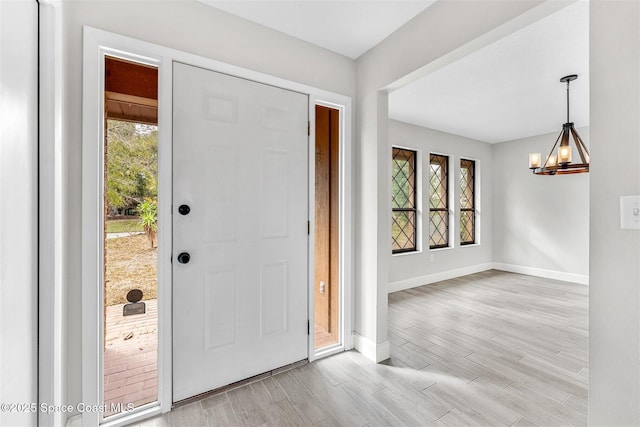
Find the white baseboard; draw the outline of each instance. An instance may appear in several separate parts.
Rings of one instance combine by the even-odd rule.
[[[494,268],[494,263],[485,263],[462,268],[413,278],[389,283],[388,286],[388,293],[396,292],[428,284],[459,277],[484,271]]]
[[[573,273],[561,272],[531,267],[492,262],[493,263],[485,263],[453,270],[426,275],[389,283],[388,286],[388,293],[400,291],[428,284],[451,279],[492,269],[558,280],[588,285],[589,281],[588,275],[582,275]]]
[[[377,363],[389,359],[390,355],[390,344],[388,341],[378,344],[369,339],[354,333],[352,337],[353,339],[354,348],[359,352],[369,359]]]
[[[532,267],[523,266],[501,263],[493,263],[493,268],[497,270],[529,275],[551,279],[576,283],[587,285],[589,284],[589,275],[584,275],[543,269]]]

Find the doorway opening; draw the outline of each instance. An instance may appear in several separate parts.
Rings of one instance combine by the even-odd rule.
[[[158,68],[110,56],[105,56],[104,118],[104,170],[103,183],[104,195],[103,326],[102,403],[104,407],[103,418],[111,417],[156,402],[158,398],[157,328],[158,323],[157,274],[158,114]]]
[[[315,237],[314,320],[315,324],[314,345],[315,350],[341,344],[340,327],[340,253],[340,205],[340,110],[316,104],[315,157]]]
[[[182,347],[173,340],[182,334],[175,332],[175,295],[184,295],[189,314],[196,307],[206,306],[205,299],[189,300],[190,290],[181,291],[173,275],[176,265],[191,268],[204,258],[192,251],[191,263],[184,265],[175,261],[183,249],[194,251],[193,246],[174,241],[174,222],[177,217],[189,221],[204,210],[192,208],[189,216],[183,216],[177,208],[187,200],[175,198],[173,164],[182,151],[173,149],[175,126],[174,120],[175,84],[174,66],[195,62],[199,67],[305,95],[299,114],[305,118],[299,122],[300,141],[292,144],[292,149],[303,150],[305,154],[285,163],[287,168],[303,169],[299,178],[287,178],[283,185],[279,179],[257,180],[270,185],[260,190],[261,203],[271,214],[246,223],[254,225],[253,234],[259,232],[271,241],[279,228],[292,224],[303,243],[293,250],[302,257],[289,263],[292,267],[301,268],[303,276],[286,274],[290,284],[305,284],[288,288],[304,289],[304,298],[287,298],[288,305],[303,314],[286,317],[300,337],[302,355],[290,360],[313,359],[353,348],[353,334],[340,332],[340,345],[330,346],[315,352],[309,334],[314,306],[298,301],[311,301],[313,277],[309,275],[310,265],[314,262],[308,232],[310,198],[316,195],[310,178],[308,121],[313,116],[316,104],[331,106],[340,111],[340,276],[340,329],[351,332],[351,285],[353,277],[352,175],[350,171],[352,163],[352,100],[348,97],[275,77],[86,26],[83,31],[82,210],[82,401],[93,406],[104,404],[104,299],[104,227],[105,213],[103,192],[105,179],[104,158],[106,137],[105,56],[137,65],[151,65],[158,71],[158,101],[152,105],[158,109],[158,193],[158,292],[157,333],[158,401],[136,407],[134,412],[109,415],[105,421],[110,425],[120,425],[171,410],[173,403],[181,399],[176,393],[177,365],[192,366],[176,361],[175,350]],[[288,107],[280,108],[271,104],[273,97],[270,93],[267,98],[267,108],[258,110],[257,121],[278,134],[286,128]],[[217,92],[199,94],[209,102],[200,105],[221,125],[234,113],[229,97],[216,97]],[[304,185],[304,196],[288,197],[291,201],[304,198],[305,203],[295,203],[297,220],[292,220],[294,212],[279,203],[284,185],[296,185],[296,191],[303,191],[297,184]],[[277,179],[278,172],[288,170],[275,163],[290,150],[275,149],[266,152],[265,167],[253,170],[271,174]],[[280,256],[260,271],[264,277],[263,288],[267,289],[279,272],[277,263],[283,261]],[[88,425],[99,425],[104,419],[103,413],[84,411],[81,423]],[[232,175],[246,181],[245,170],[252,170],[244,161],[244,157],[237,157]],[[263,310],[262,319],[266,335],[273,329],[270,314]],[[251,198],[251,203],[240,207],[240,212],[249,211],[245,206],[255,206],[257,198],[254,193],[246,196],[238,191],[229,194]],[[217,226],[229,223],[218,222],[210,225],[212,236],[229,231]],[[264,305],[269,305],[275,292],[262,292]],[[241,226],[246,222],[233,216],[226,216]],[[243,275],[247,268],[242,263],[237,271]],[[282,251],[268,250],[267,254],[281,255]],[[274,191],[277,197],[271,197],[262,190]],[[186,163],[187,171],[199,171]],[[257,150],[249,150],[248,154],[256,154]],[[205,171],[220,172],[209,167]],[[186,102],[199,98],[187,97]],[[203,115],[200,108],[195,116]],[[278,136],[274,144],[283,140]],[[215,334],[206,337],[216,338]]]

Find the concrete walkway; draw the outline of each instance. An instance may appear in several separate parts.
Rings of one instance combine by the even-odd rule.
[[[136,235],[144,234],[144,232],[119,232],[117,233],[106,233],[106,238],[109,239],[124,237],[128,237]]]

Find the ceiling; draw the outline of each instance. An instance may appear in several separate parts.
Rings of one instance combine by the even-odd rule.
[[[340,0],[287,0],[283,1],[263,0],[236,0],[232,1],[200,0],[201,2],[276,30],[346,56],[355,59],[380,42],[393,32],[436,1],[434,0]]]
[[[589,31],[588,2],[578,1],[547,17],[501,39],[390,94],[389,99],[389,116],[394,119],[487,142],[494,143],[560,131],[566,119],[566,84],[558,82],[562,76],[578,73],[579,78],[570,85],[571,119],[578,127],[589,126]]]
[[[589,125],[589,63],[588,0],[579,0],[544,18],[470,54],[389,95],[389,116],[394,119],[487,142],[495,143],[559,131],[566,120],[566,85],[559,82],[560,77],[578,73],[579,79],[571,83],[571,120],[579,127]],[[237,0],[233,1],[199,0],[209,5],[355,59],[377,44],[402,25],[433,4],[434,0],[413,1],[409,0],[338,0]]]

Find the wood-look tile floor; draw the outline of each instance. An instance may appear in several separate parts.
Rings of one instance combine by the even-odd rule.
[[[424,426],[526,426],[587,425],[588,355],[588,286],[496,271],[489,271],[395,293],[389,295],[389,337],[391,344],[391,359],[381,364],[374,364],[355,351],[332,356],[175,409],[169,413],[143,422],[140,426],[383,426],[389,425]]]

